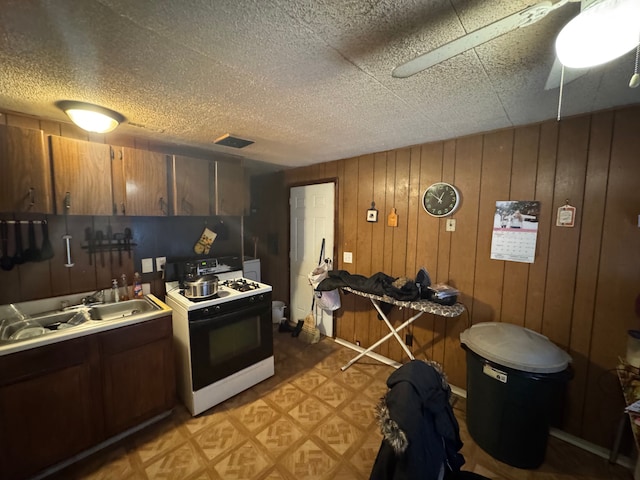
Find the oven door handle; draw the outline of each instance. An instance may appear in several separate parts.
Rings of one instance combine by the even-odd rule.
[[[207,318],[189,321],[189,328],[199,329],[212,324],[222,323],[231,318],[236,318],[240,315],[247,316],[255,315],[263,311],[268,312],[268,304],[263,304],[247,308],[222,314],[217,314],[214,312]]]

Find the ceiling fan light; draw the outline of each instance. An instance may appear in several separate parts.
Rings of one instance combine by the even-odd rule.
[[[561,31],[556,40],[556,54],[564,66],[572,68],[584,68],[596,66],[614,60],[635,48],[640,40],[640,0],[603,0],[594,2],[568,23]]]
[[[95,105],[82,102],[72,101],[64,101],[57,104],[69,117],[75,124],[86,131],[98,133],[107,133],[113,131],[125,119],[122,115],[106,108]]]

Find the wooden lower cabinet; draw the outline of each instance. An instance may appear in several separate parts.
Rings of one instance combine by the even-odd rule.
[[[100,371],[96,345],[92,337],[84,337],[0,357],[0,478],[24,478],[99,443],[103,434],[101,424]]]
[[[172,343],[171,316],[40,347],[0,357],[0,478],[23,479],[65,460],[173,407],[175,399],[175,388]]]
[[[175,384],[171,317],[155,320],[151,326],[147,322],[100,334],[103,371],[104,418],[107,437],[115,435],[173,407],[175,400]]]

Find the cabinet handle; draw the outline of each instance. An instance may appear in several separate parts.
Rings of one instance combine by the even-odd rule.
[[[124,202],[122,202],[121,205],[121,209],[122,215],[126,215],[126,211]]]
[[[71,197],[70,192],[66,192],[65,197],[63,203],[65,210],[68,211],[71,207]]]
[[[165,204],[164,197],[160,197],[159,203],[161,212],[166,215],[166,212],[164,206]]]
[[[35,204],[35,189],[32,187],[30,187],[28,193],[30,200],[29,208],[33,207]]]

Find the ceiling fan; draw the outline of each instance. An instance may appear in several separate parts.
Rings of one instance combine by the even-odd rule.
[[[579,46],[583,57],[577,61],[569,60],[566,51],[569,47],[563,49],[558,38],[556,45],[558,55],[548,79],[545,89],[551,89],[585,74],[589,67],[604,63],[620,56],[637,47],[640,39],[640,0],[582,0],[581,5],[581,13],[566,25],[558,37],[565,36],[564,46],[569,45],[576,51]],[[555,2],[544,1],[526,8],[478,29],[410,60],[396,67],[392,72],[394,78],[406,78],[516,29],[532,25],[568,3],[581,0],[559,0]],[[607,42],[602,40],[616,35],[623,30],[621,23],[629,23],[629,33],[625,34],[624,45],[615,47],[617,51],[613,52]],[[602,31],[602,38],[594,33],[594,23],[599,31],[609,24],[609,20],[611,25],[606,33]],[[586,33],[578,32],[575,27],[575,23],[588,24]],[[560,74],[563,66],[571,69],[563,73],[564,79]],[[632,10],[620,12],[620,5]]]

